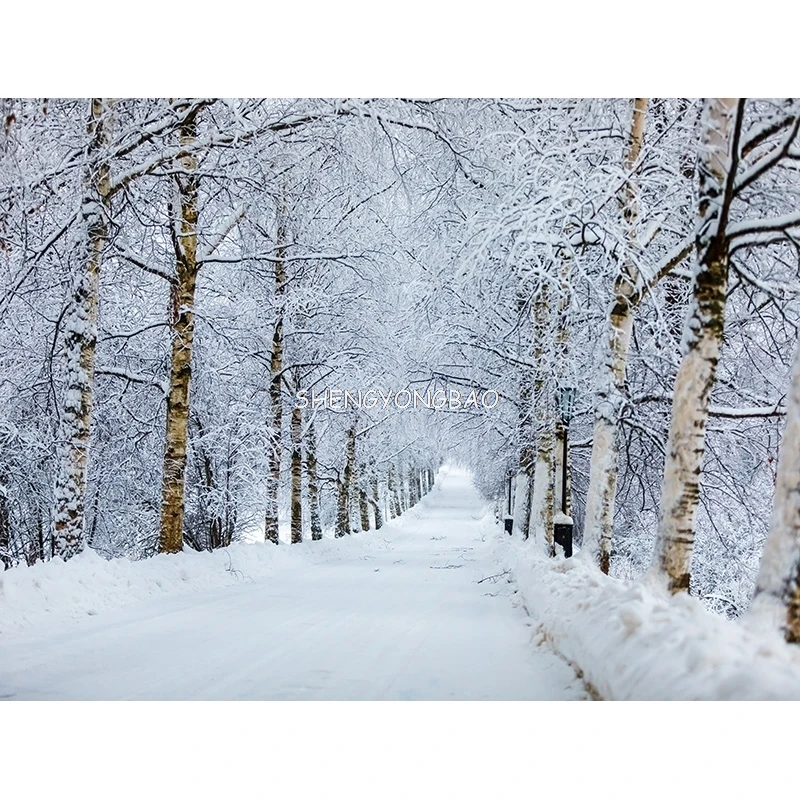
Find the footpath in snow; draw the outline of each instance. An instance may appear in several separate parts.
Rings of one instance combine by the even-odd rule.
[[[51,562],[0,576],[0,697],[7,699],[385,699],[466,700],[589,699],[574,670],[539,637],[493,556],[493,531],[486,526],[485,507],[466,472],[442,469],[433,490],[415,508],[377,532],[292,546],[238,545],[213,553],[187,553],[132,563],[123,560],[107,562],[88,552],[67,563]]]

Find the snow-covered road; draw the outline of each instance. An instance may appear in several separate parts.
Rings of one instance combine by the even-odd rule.
[[[57,626],[50,624],[0,638],[0,697],[7,699],[466,699],[587,699],[585,691],[571,668],[544,644],[538,644],[526,612],[513,604],[513,586],[495,575],[499,571],[481,534],[482,503],[467,474],[453,469],[441,472],[433,492],[395,524],[362,536],[363,553],[315,564],[284,565],[266,580],[188,595],[162,598]]]

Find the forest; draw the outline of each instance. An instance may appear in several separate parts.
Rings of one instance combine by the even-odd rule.
[[[470,470],[481,495],[525,546],[562,559],[553,524],[566,515],[573,521],[576,558],[616,580],[639,580],[672,594],[689,593],[714,614],[735,620],[763,605],[787,642],[800,642],[800,359],[796,356],[800,310],[800,100],[727,98],[545,99],[21,99],[2,100],[0,152],[0,557],[7,572],[92,551],[107,559],[141,560],[186,550],[214,551],[242,541],[282,546],[376,530],[405,514],[432,490],[439,467],[451,464]],[[435,398],[432,403],[319,403],[308,399],[339,391]]]

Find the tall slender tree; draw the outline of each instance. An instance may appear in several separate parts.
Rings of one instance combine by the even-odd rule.
[[[89,103],[88,142],[86,147],[82,197],[75,239],[72,249],[73,274],[65,326],[64,350],[66,365],[66,384],[60,414],[53,516],[53,554],[66,560],[83,550],[85,544],[84,517],[92,417],[94,406],[94,378],[99,306],[99,281],[101,264],[108,241],[110,226],[110,175],[106,152],[111,135],[111,104],[106,100],[94,97]]]
[[[765,545],[758,575],[756,590],[756,602],[769,598],[782,606],[785,617],[784,631],[787,642],[800,644],[800,345],[796,352],[787,399],[787,418],[780,451],[770,532]]]
[[[638,222],[638,190],[634,177],[634,170],[641,153],[644,137],[648,99],[638,97],[634,102],[633,114],[629,139],[624,158],[623,166],[626,176],[624,188],[620,195],[620,205],[627,233],[627,248],[614,283],[614,298],[608,319],[607,343],[597,387],[589,487],[584,532],[584,550],[599,559],[600,568],[605,574],[609,572],[613,532],[615,499],[618,468],[617,463],[619,440],[617,427],[625,399],[626,370],[632,332],[636,299],[641,292],[637,255],[639,237]]]
[[[317,447],[315,422],[313,418],[309,421],[306,436],[306,466],[308,501],[311,532],[311,537],[314,542],[322,539],[322,529],[320,515],[319,494],[316,451]]]
[[[290,526],[292,543],[301,543],[303,538],[302,492],[302,410],[296,403],[292,408],[290,429],[291,433],[291,499],[290,503],[291,513],[291,519]]]
[[[673,406],[662,491],[657,542],[654,557],[655,574],[663,575],[671,592],[685,591],[689,589],[696,514],[710,398],[722,344],[729,264],[729,242],[727,228],[733,193],[743,113],[743,101],[731,98],[716,98],[707,101],[703,110],[701,142],[698,163],[699,182],[697,252],[693,278],[692,298],[684,329],[682,346],[683,354],[673,390]]]
[[[175,553],[183,548],[184,494],[187,456],[193,345],[195,324],[195,296],[199,266],[198,257],[198,196],[197,155],[192,151],[197,139],[197,109],[184,119],[179,131],[179,143],[186,152],[177,158],[175,178],[179,209],[177,218],[172,226],[177,281],[171,287],[171,356],[166,418],[165,447],[162,480],[161,521],[158,549],[160,553]]]
[[[274,292],[276,309],[276,318],[274,324],[270,365],[270,381],[269,394],[270,404],[268,462],[267,473],[267,497],[265,521],[265,539],[274,544],[279,544],[279,491],[282,454],[283,406],[283,395],[282,391],[284,347],[284,315],[283,300],[286,290],[287,277],[285,259],[286,235],[286,197],[282,195],[277,210],[277,220],[275,256],[274,264],[275,274]]]

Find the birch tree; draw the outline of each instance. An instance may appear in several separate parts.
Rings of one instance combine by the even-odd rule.
[[[171,301],[171,321],[172,335],[169,386],[167,401],[165,448],[162,482],[161,518],[159,545],[159,553],[175,553],[183,548],[184,495],[187,454],[192,352],[195,321],[194,304],[199,265],[197,252],[198,198],[197,157],[192,151],[179,158],[179,167],[175,179],[179,203],[179,216],[173,227],[173,243],[176,261],[177,282],[173,286]],[[197,140],[197,111],[184,120],[179,132],[179,144],[190,151]]]
[[[275,293],[277,316],[274,325],[270,366],[270,383],[269,396],[270,402],[267,500],[265,522],[265,539],[275,544],[279,544],[278,495],[279,490],[282,446],[283,410],[282,384],[283,376],[284,320],[281,305],[287,278],[284,261],[285,226],[284,207],[280,206],[278,213],[276,240],[275,283]]]
[[[770,532],[765,545],[757,580],[756,603],[769,599],[782,607],[785,621],[784,632],[787,643],[800,643],[800,348],[798,346],[791,375],[787,401],[787,418],[780,451]]]
[[[683,355],[672,395],[672,416],[662,492],[658,537],[653,562],[653,573],[664,577],[671,592],[689,590],[696,520],[711,393],[714,383],[723,337],[731,255],[739,249],[770,244],[788,236],[788,231],[800,221],[800,216],[793,212],[772,218],[731,220],[735,202],[752,213],[754,201],[762,201],[770,179],[768,173],[789,157],[800,124],[792,104],[767,123],[757,117],[745,133],[743,123],[746,102],[729,99],[707,100],[703,111],[701,145],[698,160],[699,187],[697,249],[690,307],[683,335]],[[753,156],[760,143],[779,133],[783,138]],[[741,264],[735,264],[738,277],[758,283]],[[762,179],[761,189],[752,193],[751,186]]]
[[[291,443],[292,447],[291,458],[291,540],[292,544],[302,542],[303,536],[302,505],[302,410],[296,404],[291,410]]]
[[[552,339],[551,320],[552,315],[549,284],[543,283],[535,301],[534,319],[537,345],[536,361],[537,365],[533,394],[535,413],[536,449],[530,526],[537,542],[544,542],[549,553],[554,554],[553,534],[555,463],[555,411],[554,407],[555,387],[552,379],[553,373],[553,360],[547,357],[546,343]]]
[[[621,210],[626,222],[629,246],[614,285],[614,302],[609,314],[606,353],[602,363],[595,405],[595,416],[589,486],[584,533],[584,548],[590,555],[599,549],[599,564],[602,571],[608,574],[611,553],[617,473],[617,424],[625,398],[626,366],[632,331],[635,302],[640,280],[635,260],[635,249],[638,241],[637,218],[637,188],[633,178],[629,177],[620,198]],[[625,154],[623,168],[630,177],[640,156],[643,143],[648,100],[644,98],[637,98],[634,103],[629,143]]]
[[[366,533],[370,528],[370,522],[369,509],[368,492],[366,480],[366,465],[362,463],[359,469],[359,481],[358,492],[359,512],[361,531]]]
[[[322,540],[322,530],[320,518],[316,447],[316,430],[313,418],[309,421],[306,437],[306,468],[311,535],[313,541]]]
[[[693,277],[693,295],[683,335],[683,356],[673,391],[673,407],[664,476],[657,543],[654,558],[656,569],[665,576],[670,592],[688,591],[689,587],[695,523],[709,402],[722,343],[729,262],[729,246],[727,231],[742,121],[743,103],[735,99],[713,99],[707,101],[703,111],[701,143],[698,160],[699,183],[697,253]]]
[[[370,489],[371,493],[369,499],[370,505],[372,506],[375,522],[375,529],[378,530],[383,526],[383,517],[381,509],[379,489],[379,483],[377,474],[373,471],[370,481]]]
[[[350,504],[353,497],[353,483],[356,453],[356,426],[354,420],[347,429],[345,437],[344,458],[344,466],[338,479],[337,510],[335,536],[339,538],[349,534],[351,530]]]
[[[533,413],[532,397],[534,374],[533,370],[522,368],[520,377],[518,422],[519,446],[519,468],[517,473],[516,482],[513,529],[519,533],[524,541],[528,538],[530,529],[531,507],[534,477],[535,459]],[[521,292],[517,299],[517,309],[519,316],[520,346],[525,343],[525,355],[530,354],[530,339],[531,317],[529,299]]]
[[[2,562],[4,570],[8,569],[12,566],[11,549],[11,541],[10,518],[8,503],[7,481],[0,474],[0,562]]]
[[[388,480],[389,504],[390,518],[394,518],[400,516],[402,512],[400,501],[400,497],[397,484],[397,473],[393,463],[389,465]]]
[[[82,551],[85,545],[84,522],[86,488],[94,394],[94,368],[99,306],[99,273],[109,234],[109,213],[110,191],[109,168],[104,151],[109,141],[111,124],[110,105],[104,99],[96,98],[89,102],[88,142],[78,229],[71,256],[75,263],[65,329],[64,352],[67,376],[60,420],[52,531],[54,554],[66,560]]]

